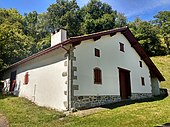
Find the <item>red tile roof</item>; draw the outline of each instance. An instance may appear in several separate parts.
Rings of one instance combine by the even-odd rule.
[[[35,54],[11,65],[9,68],[12,68],[20,64],[24,63],[42,55],[46,54],[52,51],[62,47],[69,44],[72,44],[73,46],[78,45],[83,41],[86,40],[91,39],[95,40],[100,39],[101,36],[108,35],[112,36],[116,34],[117,32],[121,32],[127,39],[130,43],[133,48],[134,48],[141,58],[146,64],[153,75],[157,77],[160,81],[165,81],[164,77],[162,75],[155,65],[154,64],[149,57],[145,52],[141,45],[138,42],[134,36],[131,32],[128,27],[124,27],[122,28],[112,29],[110,30],[99,32],[91,34],[80,36],[72,37],[63,42],[48,48]]]

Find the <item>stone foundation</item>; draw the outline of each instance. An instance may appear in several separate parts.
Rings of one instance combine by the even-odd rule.
[[[77,109],[83,109],[93,107],[99,106],[112,103],[115,102],[121,101],[121,100],[120,96],[112,95],[105,95],[101,96],[74,96],[73,99],[74,97],[73,102],[73,107]]]
[[[112,103],[119,102],[121,101],[121,97],[118,95],[105,95],[101,96],[75,96],[74,95],[73,100],[72,102],[73,108],[78,109],[83,109],[99,106]],[[152,97],[152,93],[132,93],[132,96],[129,98],[133,100],[146,98],[150,98]]]
[[[134,100],[138,99],[151,98],[152,97],[152,93],[132,93],[131,99]]]

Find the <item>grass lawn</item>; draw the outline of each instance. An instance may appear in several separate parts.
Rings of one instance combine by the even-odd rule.
[[[159,57],[161,56],[153,57],[151,58],[152,60],[161,72],[165,78],[166,81],[161,83],[161,87],[170,89],[170,55],[166,55],[168,56],[163,56]]]
[[[45,108],[39,107],[27,100],[23,98],[14,97],[8,96],[0,96],[0,112],[6,116],[9,121],[11,127],[151,127],[167,123],[170,123],[170,96],[166,97],[165,99],[149,102],[137,103],[129,105],[119,107],[111,109],[107,109],[98,113],[83,117],[76,117],[71,115],[64,117],[63,113],[52,110]],[[170,89],[170,56],[166,56],[162,57],[157,57],[151,58],[156,64],[165,77],[167,82],[162,83],[161,86]]]

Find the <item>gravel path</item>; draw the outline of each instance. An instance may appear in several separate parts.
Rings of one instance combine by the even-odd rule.
[[[0,115],[0,127],[9,127],[8,121],[7,121],[6,117],[1,114]]]

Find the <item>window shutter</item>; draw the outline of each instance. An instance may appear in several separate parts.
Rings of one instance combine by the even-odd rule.
[[[99,68],[95,68],[94,71],[94,83],[97,84],[102,84],[102,77],[101,70]]]
[[[141,77],[141,80],[142,86],[146,86],[145,85],[144,77]]]
[[[140,66],[142,69],[142,61],[139,61]]]
[[[29,76],[28,72],[26,72],[24,82],[24,84],[28,84],[29,80]]]
[[[100,57],[100,50],[96,48],[95,49],[95,56]]]
[[[124,52],[124,44],[120,42],[119,41],[120,47],[120,51]]]

